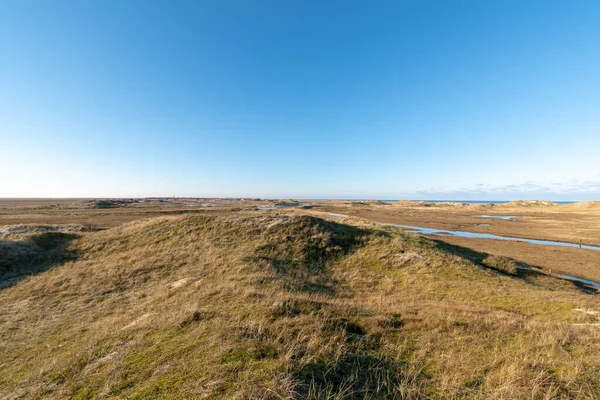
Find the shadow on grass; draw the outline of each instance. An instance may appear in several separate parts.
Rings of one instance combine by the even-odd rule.
[[[393,399],[409,397],[412,392],[413,396],[421,392],[421,384],[428,379],[424,372],[425,366],[416,364],[412,365],[386,355],[381,350],[381,340],[379,335],[370,335],[366,329],[355,322],[334,313],[322,332],[323,336],[331,336],[340,338],[341,347],[334,353],[324,354],[305,363],[299,362],[293,370],[293,378],[297,382],[296,389],[298,398],[357,399]]]
[[[4,240],[0,241],[0,290],[11,286],[30,275],[42,272],[56,266],[68,261],[74,260],[78,258],[77,252],[69,248],[69,243],[79,236],[71,233],[53,232],[46,232],[32,235],[23,240],[16,241]]]
[[[319,359],[305,365],[294,373],[295,380],[299,383],[296,389],[299,398],[324,398],[363,399],[367,398],[388,399],[402,398],[401,393],[418,387],[419,375],[410,376],[404,372],[406,366],[388,357],[376,354],[347,352],[335,359]]]
[[[451,244],[438,239],[428,239],[434,242],[437,248],[452,254],[472,261],[485,268],[493,270],[504,275],[519,279],[534,285],[540,285],[536,282],[539,278],[550,277],[554,277],[557,279],[563,279],[545,273],[540,271],[540,266],[534,266],[504,257],[500,257],[506,262],[510,261],[514,268],[511,272],[504,268],[498,268],[487,260],[496,257],[488,253],[476,251],[469,248]],[[579,281],[569,280],[576,288],[585,293],[590,294],[598,294],[597,288]]]
[[[331,261],[338,257],[348,254],[364,243],[365,238],[370,232],[366,230],[351,226],[304,215],[287,224],[281,224],[270,229],[265,236],[267,243],[257,248],[253,256],[245,258],[244,261],[257,266],[270,268],[275,273],[275,278],[283,283],[284,288],[293,291],[298,291],[311,293],[318,292],[330,294],[334,294],[337,283],[332,279],[328,266]]]

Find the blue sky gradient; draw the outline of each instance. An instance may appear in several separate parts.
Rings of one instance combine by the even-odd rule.
[[[600,1],[348,1],[60,1],[6,0],[0,3],[0,155],[4,168],[0,197],[50,197],[235,196],[241,197],[471,199],[549,198],[559,200],[600,199]]]

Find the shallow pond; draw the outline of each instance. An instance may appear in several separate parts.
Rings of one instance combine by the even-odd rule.
[[[513,221],[513,222],[516,221],[516,217],[511,216],[495,215],[479,215],[475,217],[487,219],[499,219]]]

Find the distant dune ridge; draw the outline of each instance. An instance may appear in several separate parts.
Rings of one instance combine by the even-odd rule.
[[[568,205],[569,207],[574,208],[600,208],[600,201],[581,201],[583,202],[578,202]]]
[[[0,226],[0,238],[4,236],[13,235],[22,235],[39,233],[56,232],[80,232],[86,229],[83,225],[51,225],[29,224],[25,224],[23,225],[10,225]]]
[[[506,206],[513,207],[517,206],[524,207],[532,207],[549,206],[553,206],[558,205],[552,201],[548,200],[515,200],[501,205]]]

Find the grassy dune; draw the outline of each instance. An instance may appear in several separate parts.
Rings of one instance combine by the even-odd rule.
[[[0,398],[600,398],[600,303],[589,288],[518,269],[510,259],[489,257],[479,264],[461,257],[449,245],[405,234],[394,228],[344,220],[344,224],[290,213],[158,217],[98,232],[69,233],[69,240],[57,240],[56,233],[36,234],[36,237],[11,237],[3,241],[7,248],[18,242],[42,243],[47,247],[23,259],[11,252],[11,276],[17,276],[20,264],[29,271],[45,270],[0,291]],[[55,242],[42,240],[39,235],[54,235]]]

